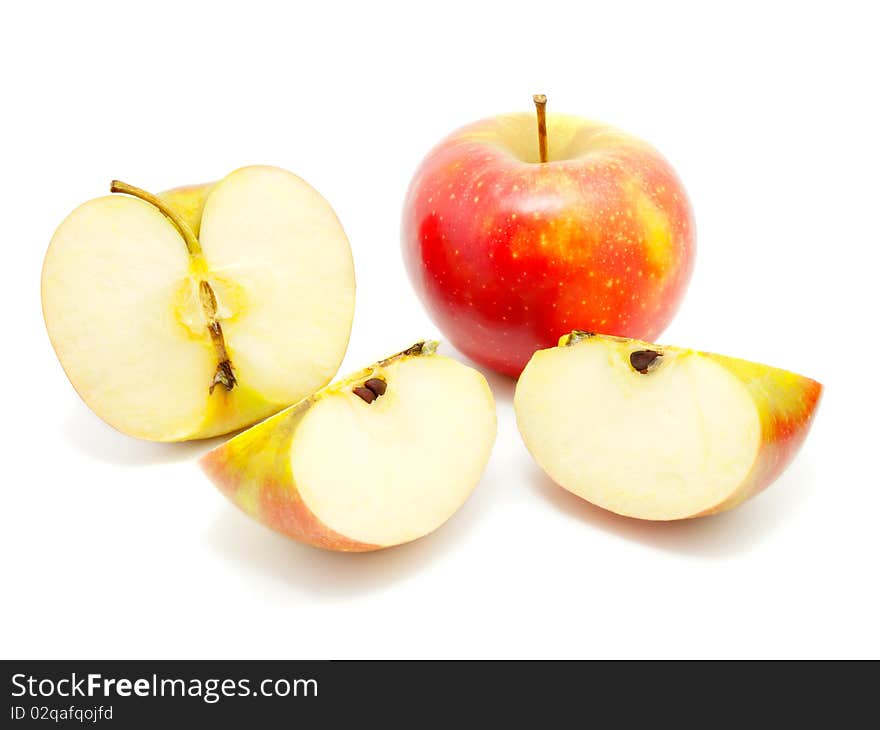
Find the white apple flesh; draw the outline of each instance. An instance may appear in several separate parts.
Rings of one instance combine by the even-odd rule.
[[[73,211],[56,231],[45,258],[42,279],[43,311],[50,339],[73,386],[93,411],[110,425],[129,435],[151,440],[174,441],[214,436],[251,425],[326,385],[336,372],[347,347],[353,313],[355,285],[351,252],[344,231],[329,204],[303,180],[279,168],[256,166],[239,169],[214,185],[178,189],[149,200],[117,195],[91,200]],[[140,196],[143,191],[120,184],[114,189]]]
[[[514,394],[517,423],[529,452],[552,479],[565,488],[592,503],[618,514],[650,520],[673,520],[715,513],[736,506],[770,484],[792,459],[809,429],[822,389],[814,380],[785,371],[733,358],[621,338],[575,333],[561,338],[560,346],[536,352],[522,374]]]
[[[433,353],[433,343],[422,343],[382,361],[324,389],[209,452],[200,463],[221,491],[250,516],[283,534],[313,546],[342,551],[368,551],[412,541],[434,531],[455,513],[472,492],[487,464],[496,433],[495,403],[485,379],[479,372],[456,361]]]

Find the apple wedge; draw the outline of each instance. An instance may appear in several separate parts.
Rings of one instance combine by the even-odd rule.
[[[518,380],[514,401],[517,424],[528,450],[547,474],[562,487],[598,506],[618,514],[648,520],[675,520],[712,514],[735,507],[772,483],[792,460],[811,426],[823,387],[814,380],[776,368],[719,355],[576,331],[561,338],[559,346],[536,352]]]
[[[239,169],[217,183],[180,188],[157,196],[116,181],[110,191],[123,194],[92,199],[72,212],[56,231],[45,257],[42,278],[43,311],[49,337],[69,380],[88,406],[110,425],[131,436],[158,441],[176,441],[214,436],[251,425],[322,387],[335,375],[347,346],[353,315],[355,284],[351,252],[343,229],[329,204],[302,179],[277,167],[256,166]]]
[[[241,434],[202,457],[201,467],[228,498],[250,516],[279,532],[311,546],[340,551],[369,551],[413,541],[437,529],[467,500],[485,468],[496,436],[496,417],[493,397],[483,374],[452,359],[435,354],[436,342],[422,342],[321,390],[310,397]]]

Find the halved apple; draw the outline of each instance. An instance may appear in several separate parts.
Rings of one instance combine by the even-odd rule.
[[[217,183],[180,188],[157,196],[116,181],[110,191],[124,194],[90,200],[70,214],[55,233],[45,258],[42,279],[43,310],[49,337],[74,388],[96,414],[123,433],[150,440],[175,441],[214,436],[247,426],[272,414],[324,386],[335,374],[346,350],[353,316],[355,285],[351,253],[345,233],[329,204],[302,179],[277,167],[256,166],[239,169]]]
[[[247,514],[283,534],[313,546],[340,551],[368,551],[412,541],[437,529],[465,502],[485,469],[497,431],[494,400],[483,374],[452,359],[435,354],[436,342],[422,342],[336,383],[241,434],[202,457],[201,465],[222,492]]]
[[[770,484],[790,463],[810,428],[823,387],[815,381],[780,369],[723,356],[622,338],[574,332],[561,338],[559,346],[534,353],[516,387],[514,403],[518,427],[532,456],[554,481],[585,500],[618,514],[649,520],[674,520],[712,514],[735,507]]]

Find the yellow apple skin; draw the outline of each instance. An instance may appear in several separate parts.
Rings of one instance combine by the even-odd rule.
[[[197,238],[199,235],[203,209],[208,196],[217,182],[182,186],[165,191],[157,196],[175,209],[183,218],[192,230]]]

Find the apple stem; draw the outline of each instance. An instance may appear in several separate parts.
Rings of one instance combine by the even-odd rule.
[[[546,109],[547,97],[543,94],[535,94],[533,98],[537,114],[539,152],[540,162],[545,164],[548,160],[548,144],[546,122]]]
[[[110,188],[111,193],[123,193],[141,199],[157,208],[174,226],[183,238],[189,254],[194,257],[200,256],[202,252],[201,246],[199,241],[185,220],[181,217],[161,199],[146,191],[118,180],[112,180]]]
[[[378,365],[385,366],[400,358],[412,356],[431,355],[435,353],[439,345],[439,341],[425,340],[416,343],[405,350],[389,357],[379,362]]]

